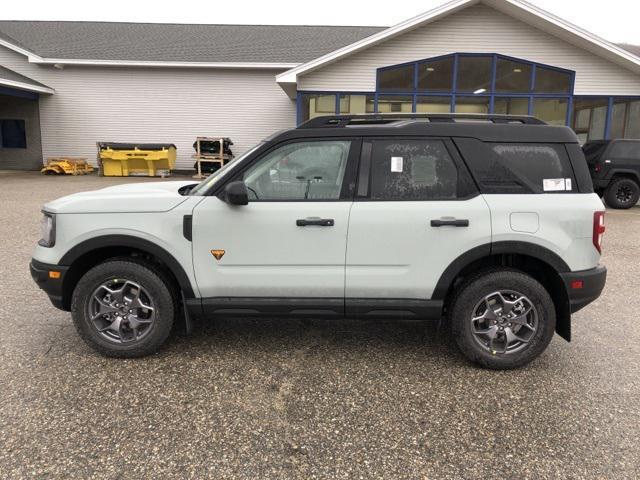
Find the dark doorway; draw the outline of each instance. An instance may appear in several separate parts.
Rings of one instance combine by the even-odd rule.
[[[42,155],[41,136],[38,98],[37,94],[19,91],[13,92],[3,88],[0,92],[0,170],[6,169],[17,170],[37,170],[41,168],[43,162]]]

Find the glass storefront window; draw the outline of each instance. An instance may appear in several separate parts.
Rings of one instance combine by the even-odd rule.
[[[455,113],[489,114],[489,109],[490,97],[471,97],[457,96],[455,104]]]
[[[534,93],[571,93],[571,82],[572,78],[571,74],[557,70],[538,66],[536,69],[535,78],[535,84]]]
[[[630,101],[627,107],[627,121],[625,127],[624,137],[627,138],[640,139],[640,100]]]
[[[413,101],[412,96],[400,95],[380,95],[378,98],[378,113],[411,113]]]
[[[532,65],[505,59],[498,58],[496,68],[495,91],[503,93],[526,93],[530,91],[531,73]]]
[[[491,87],[492,67],[492,57],[459,56],[458,60],[457,75],[457,90],[461,92],[471,92],[484,93],[489,91]]]
[[[451,109],[452,98],[456,98],[453,111],[461,113],[526,115],[530,112],[547,123],[565,125],[569,121],[582,140],[604,138],[606,131],[618,136],[640,136],[640,102],[633,98],[617,97],[613,111],[607,113],[608,97],[600,100],[605,103],[594,105],[587,102],[587,97],[575,97],[575,104],[571,100],[574,72],[496,54],[455,53],[430,59],[424,59],[376,69],[376,92],[364,93],[337,92],[333,94],[301,92],[300,122],[321,115],[341,114],[384,113],[448,113]],[[567,119],[570,104],[575,107]]]
[[[353,114],[374,113],[374,95],[364,95],[344,94],[340,94],[339,113],[342,114]]]
[[[451,98],[447,96],[417,96],[416,103],[416,113],[450,113],[451,109]]]
[[[614,102],[611,114],[610,135],[611,138],[623,138],[624,136],[625,125],[627,116],[627,103],[624,101],[618,101]]]
[[[436,92],[450,92],[453,88],[453,69],[454,57],[449,57],[443,59],[425,62],[418,64],[418,90]]]
[[[496,97],[494,101],[494,112],[492,113],[499,114],[522,115],[527,115],[529,107],[529,99],[521,97]]]
[[[572,122],[571,126],[577,135],[581,143],[585,143],[591,140],[599,140],[604,139],[607,114],[608,102],[608,98],[592,98],[582,99],[576,98],[574,101]]]
[[[332,94],[328,95],[324,94],[302,94],[302,121],[305,121],[314,118],[318,116],[335,114],[336,103],[336,96]]]
[[[566,98],[559,99],[539,98],[534,98],[533,105],[533,115],[538,118],[552,125],[566,125],[566,121],[568,102]]]
[[[614,100],[613,107],[611,114],[610,135],[611,138],[629,138],[640,139],[640,100],[620,98]]]
[[[378,73],[378,88],[381,92],[404,91],[414,91],[414,64],[407,65],[388,69],[380,70]]]

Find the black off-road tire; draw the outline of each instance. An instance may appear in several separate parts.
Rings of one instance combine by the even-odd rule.
[[[554,335],[556,323],[556,315],[553,302],[547,290],[534,278],[520,271],[506,268],[497,268],[481,272],[465,281],[457,290],[451,304],[449,318],[453,335],[462,353],[471,361],[485,368],[500,370],[512,369],[524,366],[539,356],[546,348]],[[520,351],[505,353],[492,352],[482,347],[473,336],[471,319],[474,314],[474,307],[485,297],[499,290],[508,290],[520,292],[531,300],[537,311],[538,317],[538,328],[524,348]]]
[[[156,352],[165,342],[171,333],[178,311],[178,304],[177,293],[168,275],[159,267],[145,260],[125,257],[107,260],[89,270],[78,282],[72,296],[71,311],[74,324],[81,338],[92,348],[105,356],[123,358],[143,357]],[[112,279],[122,278],[135,282],[144,288],[154,300],[156,315],[150,331],[140,340],[125,344],[117,344],[103,338],[89,318],[88,309],[92,294],[100,285]]]
[[[627,209],[631,208],[637,204],[640,197],[640,185],[632,179],[628,178],[617,178],[612,181],[606,189],[604,193],[604,200],[609,207],[616,209]]]

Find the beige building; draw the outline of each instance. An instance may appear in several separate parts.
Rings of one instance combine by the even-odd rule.
[[[192,143],[197,135],[221,135],[232,137],[237,154],[279,129],[291,127],[313,116],[341,113],[408,112],[460,112],[534,114],[550,123],[572,126],[582,141],[622,137],[640,137],[640,58],[633,53],[634,46],[617,46],[521,0],[455,0],[390,28],[368,27],[181,25],[81,22],[26,22],[0,21],[0,168],[35,169],[49,156],[70,155],[94,159],[97,141],[168,142],[178,145],[178,168],[191,168]]]

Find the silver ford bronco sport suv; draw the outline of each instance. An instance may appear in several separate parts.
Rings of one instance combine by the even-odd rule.
[[[571,315],[598,297],[605,283],[606,269],[599,264],[604,226],[604,206],[594,191],[588,168],[575,134],[568,127],[550,126],[532,117],[410,114],[317,117],[294,129],[277,133],[198,184],[187,181],[129,184],[66,196],[43,207],[42,236],[31,260],[31,275],[58,308],[69,311],[80,336],[97,351],[113,357],[145,356],[158,350],[178,322],[189,324],[193,317],[266,316],[446,319],[461,350],[471,361],[496,370],[524,366],[543,352],[555,333],[570,341]]]

